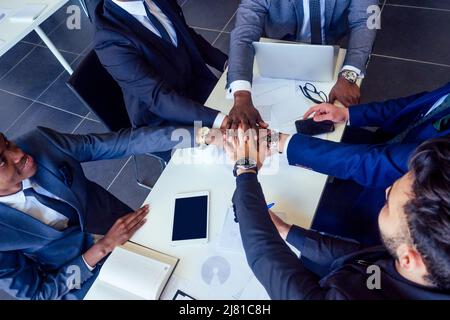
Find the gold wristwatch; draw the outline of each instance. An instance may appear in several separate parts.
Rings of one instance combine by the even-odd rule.
[[[202,146],[207,145],[208,145],[207,140],[206,142],[209,132],[210,134],[210,128],[206,127],[203,127],[199,129],[196,136],[196,143]]]

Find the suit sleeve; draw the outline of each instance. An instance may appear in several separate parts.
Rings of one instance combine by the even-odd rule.
[[[251,42],[258,41],[263,34],[265,20],[270,4],[270,0],[243,0],[239,6],[236,15],[236,22],[235,27],[231,33],[229,59],[228,79],[227,80],[228,84],[238,80],[243,80],[252,82],[253,72],[253,68],[254,48]]]
[[[194,121],[201,121],[207,126],[212,126],[217,115],[218,111],[205,106],[194,101],[178,93],[166,83],[157,70],[149,64],[129,41],[124,38],[114,39],[114,35],[110,35],[108,40],[97,45],[95,49],[100,60],[103,65],[124,90],[139,99],[143,108],[147,108],[149,112],[153,113],[166,120],[176,122],[183,124],[192,125]],[[138,119],[133,119],[133,115],[129,115],[134,123],[139,123]]]
[[[362,246],[357,241],[336,236],[320,233],[314,230],[308,230],[293,224],[285,240],[299,250],[302,258],[304,257],[313,262],[324,267],[330,267],[335,260],[341,257],[360,250]]]
[[[386,187],[405,174],[408,170],[407,166],[409,158],[418,145],[417,143],[403,144],[382,144],[378,145],[338,143],[299,134],[295,134],[290,141],[287,150],[287,157],[290,165],[302,166],[323,174],[346,180],[350,179],[366,187]]]
[[[144,127],[136,129],[131,128],[109,133],[80,135],[76,134],[63,134],[48,128],[38,127],[39,131],[45,136],[63,152],[69,155],[80,162],[85,162],[109,159],[115,159],[124,158],[131,155],[168,151],[177,148],[184,148],[194,146],[194,132],[193,128],[157,127]]]
[[[389,120],[397,116],[406,106],[428,93],[426,92],[421,93],[406,97],[394,99],[382,102],[376,102],[349,107],[349,113],[350,125],[356,127],[363,127],[367,126],[372,127],[381,127]]]
[[[0,259],[1,263],[0,272],[0,288],[18,299],[29,300],[54,300],[59,299],[74,289],[76,289],[76,279],[80,280],[79,286],[94,275],[87,267],[81,256],[70,262],[52,273],[44,272],[40,266],[34,261],[22,253],[17,251],[8,251],[6,252],[0,252]]]
[[[281,238],[270,218],[262,190],[255,174],[247,173],[237,177],[237,186],[233,198],[233,202],[239,222],[242,240],[248,263],[257,278],[265,288],[272,299],[341,299],[345,298],[335,289],[324,289],[319,284],[319,278],[303,266],[301,262]]]
[[[370,5],[378,5],[378,0],[352,0],[348,12],[348,20],[350,32],[347,52],[344,64],[353,66],[359,69],[364,73],[365,73],[367,61],[372,51],[373,44],[376,36],[376,28],[370,29],[367,24],[371,14],[367,12]]]

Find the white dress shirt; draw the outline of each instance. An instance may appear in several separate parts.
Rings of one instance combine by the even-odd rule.
[[[116,0],[112,0],[113,2],[131,15],[148,29],[161,38],[161,35],[158,30],[154,27],[153,23],[148,19],[143,0],[131,1],[124,2]],[[174,27],[171,21],[153,1],[149,0],[145,1],[149,4],[149,9],[152,14],[159,20],[169,34],[172,41],[175,46],[179,45],[178,44],[177,39],[177,35]],[[219,113],[216,117],[212,127],[216,128],[220,128],[221,125],[226,116],[225,114]]]
[[[303,8],[304,16],[303,23],[300,34],[300,42],[310,43],[311,41],[310,11],[309,0],[303,0]],[[234,99],[234,93],[238,91],[247,91],[251,92],[251,82],[244,80],[236,80],[231,83],[227,91],[227,99]],[[321,7],[321,21],[322,35],[322,39],[325,39],[325,27],[326,19],[325,12],[326,0],[320,0]],[[348,70],[356,72],[362,79],[363,76],[360,69],[349,65],[345,65],[341,70]]]
[[[144,6],[144,0],[130,1],[122,2],[124,1],[113,0],[114,3],[133,16],[137,20],[142,23],[145,27],[161,38],[161,35],[147,16],[146,10]],[[174,26],[170,20],[153,1],[147,1],[149,6],[149,10],[161,23],[164,27],[168,33],[174,45],[177,46],[177,35]]]
[[[60,201],[64,201],[46,190],[34,182],[32,182],[28,179],[22,181],[22,190],[14,194],[6,196],[0,196],[0,202],[6,205],[24,213],[57,230],[61,231],[65,230],[68,226],[69,219],[62,214],[42,204],[34,196],[25,196],[24,191],[26,189],[33,188],[38,193],[43,195]],[[94,269],[84,261],[91,272]]]
[[[435,109],[443,103],[444,101],[450,94],[447,94],[445,95],[438,100],[428,111],[424,116],[426,116]]]

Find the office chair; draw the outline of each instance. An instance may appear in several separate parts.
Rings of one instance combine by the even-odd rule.
[[[96,115],[110,131],[117,131],[124,128],[130,128],[131,124],[126,109],[121,88],[117,83],[102,65],[93,49],[81,62],[67,82],[68,86],[90,111]],[[151,190],[152,186],[144,183],[140,178],[137,156],[133,155],[136,179],[138,185]],[[166,163],[163,159],[153,154],[146,155],[157,159],[161,167],[161,171],[165,169]]]

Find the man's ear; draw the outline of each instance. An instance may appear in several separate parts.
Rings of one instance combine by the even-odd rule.
[[[401,267],[405,270],[412,271],[416,271],[414,272],[420,271],[426,274],[426,267],[422,257],[415,247],[407,244],[401,244],[397,249],[397,254],[399,263]]]

